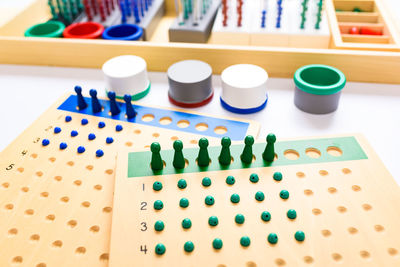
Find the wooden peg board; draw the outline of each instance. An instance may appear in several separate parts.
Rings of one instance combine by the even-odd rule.
[[[172,140],[181,139],[187,147],[196,146],[197,140],[207,132],[205,128],[214,120],[227,123],[232,122],[230,126],[223,125],[215,130],[221,131],[226,126],[227,133],[247,127],[244,133],[256,136],[259,128],[258,123],[226,119],[219,120],[213,117],[196,114],[143,106],[136,106],[138,114],[135,120],[128,122],[124,115],[123,103],[119,103],[123,115],[111,118],[108,114],[109,110],[107,101],[101,100],[105,111],[96,116],[90,115],[91,106],[90,99],[85,99],[90,105],[86,110],[78,112],[75,107],[76,96],[67,96],[61,98],[32,125],[1,153],[0,164],[0,266],[104,266],[108,265],[116,156],[117,151],[129,148],[131,150],[145,150],[154,141],[159,142],[163,148],[172,148]],[[192,122],[203,119],[205,123],[198,126],[199,131],[193,130]],[[104,151],[104,157],[97,158],[94,153],[98,148]],[[87,150],[81,154],[77,153],[77,146],[84,146]],[[59,150],[60,142],[66,142],[68,146],[65,150]],[[210,143],[220,143],[217,137],[209,137]],[[88,133],[94,133],[97,138],[89,142]],[[179,115],[187,118],[176,127]],[[48,146],[43,146],[41,141],[45,138],[51,142]],[[113,137],[114,143],[106,144],[106,137]],[[72,130],[78,130],[78,135],[72,138],[70,134]],[[117,124],[123,125],[123,131],[116,132]],[[85,117],[89,123],[83,126],[80,121]],[[57,134],[53,133],[56,126],[61,128],[61,132]],[[100,129],[97,124],[101,121],[105,123],[105,127]],[[71,122],[64,122],[67,115],[72,117]],[[73,111],[66,111],[72,106]],[[171,117],[163,116],[170,113]]]
[[[184,149],[183,153],[189,163],[182,173],[176,173],[171,164],[174,151],[160,151],[167,166],[156,176],[150,168],[137,168],[138,164],[143,167],[143,162],[150,162],[151,154],[146,152],[119,154],[114,203],[114,211],[112,227],[110,266],[306,266],[310,265],[321,266],[400,266],[400,229],[398,225],[400,218],[400,189],[375,153],[362,136],[348,136],[278,141],[275,145],[276,158],[272,164],[264,161],[261,156],[266,144],[260,143],[253,145],[254,161],[249,165],[243,165],[239,159],[244,145],[231,145],[233,161],[229,167],[222,169],[217,160],[221,146],[208,148],[212,162],[208,168],[200,168],[194,163],[199,149]],[[278,234],[278,242],[273,246],[266,239],[270,233]],[[240,245],[240,238],[247,235],[252,242],[247,248]],[[161,243],[166,247],[165,253],[160,255],[155,254],[155,246]],[[301,242],[295,240],[294,233],[300,230],[305,233],[305,240]],[[219,250],[213,248],[212,243],[215,238],[223,240],[223,247]],[[183,250],[186,241],[194,242],[194,250],[190,253]],[[184,218],[189,218],[192,223],[191,229],[183,229],[181,223]],[[209,226],[208,220],[210,216],[218,216],[218,226]],[[164,231],[155,231],[155,222],[159,220],[164,221]],[[271,221],[263,221],[260,216],[264,210],[271,213]],[[206,195],[214,197],[216,203],[210,207],[205,204]],[[240,202],[234,205],[229,199],[234,192],[240,196]],[[298,217],[292,220],[286,216],[289,209],[295,209]],[[235,215],[244,214],[245,220],[241,226],[235,222]],[[154,210],[153,203],[160,199],[165,206],[160,210]],[[259,190],[265,194],[265,201],[257,201],[254,196]],[[162,182],[163,188],[159,191],[152,190],[154,181]],[[177,182],[184,178],[187,183],[186,189],[178,189]],[[181,198],[187,198],[190,205],[182,209],[179,204]],[[280,182],[273,179],[274,172],[282,172],[283,178]],[[209,177],[212,182],[207,188],[201,184],[204,177]],[[230,174],[237,181],[232,185],[228,185],[225,180]],[[285,200],[280,197],[281,190],[289,191],[289,198]],[[259,182],[251,182],[249,176],[254,173],[258,175]]]

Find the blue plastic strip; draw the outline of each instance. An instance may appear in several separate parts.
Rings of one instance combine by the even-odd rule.
[[[268,95],[267,98],[263,104],[261,106],[253,108],[246,109],[238,108],[233,107],[228,104],[220,97],[220,100],[222,107],[231,112],[241,114],[249,114],[254,113],[260,111],[266,107],[268,100]]]
[[[125,113],[126,107],[125,103],[117,101],[117,103],[121,111],[120,115],[110,116],[110,105],[108,100],[99,99],[100,102],[104,109],[100,112],[96,113],[92,113],[91,101],[91,97],[84,97],[88,107],[82,110],[77,109],[77,95],[70,95],[57,109],[66,111],[111,119],[157,127],[191,133],[211,137],[215,137],[220,138],[224,136],[227,136],[233,140],[243,140],[247,133],[249,127],[249,123],[238,121],[223,119],[177,111],[134,105],[133,106],[137,114],[135,118],[129,119],[125,118]],[[200,131],[196,129],[196,125],[203,122],[208,125],[207,131]],[[168,117],[172,119],[172,123],[165,125],[159,124],[160,118]],[[177,123],[182,120],[186,120],[190,123],[188,127],[184,128],[178,127]],[[218,134],[214,132],[214,129],[222,126],[226,128],[227,132],[223,134]],[[142,117],[149,114],[153,115],[154,119],[150,121],[143,121]]]

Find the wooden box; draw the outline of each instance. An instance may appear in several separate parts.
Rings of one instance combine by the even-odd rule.
[[[48,20],[50,15],[46,0],[36,0],[28,7],[0,28],[0,63],[7,64],[16,64],[75,67],[100,68],[105,61],[113,57],[126,54],[133,54],[143,57],[147,62],[149,71],[166,71],[169,66],[177,61],[187,59],[197,59],[205,61],[211,65],[215,74],[219,74],[222,70],[231,65],[241,63],[255,64],[265,68],[271,77],[293,77],[294,72],[301,66],[309,64],[325,64],[333,66],[343,71],[349,81],[389,83],[400,83],[400,76],[392,70],[400,69],[400,48],[398,44],[374,44],[374,46],[356,43],[359,47],[347,44],[338,45],[338,27],[329,15],[331,31],[336,35],[330,49],[273,47],[269,46],[232,45],[173,43],[168,42],[168,29],[175,18],[174,0],[166,0],[166,12],[150,41],[129,42],[125,41],[37,38],[23,38],[23,33],[29,26]],[[381,12],[390,30],[391,20],[385,13]],[[327,0],[326,5],[332,12],[333,0]],[[380,49],[378,45],[389,47],[389,49]]]

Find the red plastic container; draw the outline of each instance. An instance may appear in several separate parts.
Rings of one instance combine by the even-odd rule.
[[[94,39],[99,38],[102,34],[104,30],[104,26],[98,23],[94,22],[82,22],[80,23],[75,23],[70,25],[64,30],[63,35],[66,38],[89,39]]]

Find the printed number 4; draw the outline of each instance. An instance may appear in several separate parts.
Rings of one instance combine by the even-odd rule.
[[[145,255],[147,252],[147,247],[145,244],[144,246],[142,245],[140,246],[140,250],[142,253],[143,251]]]

